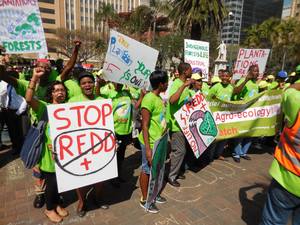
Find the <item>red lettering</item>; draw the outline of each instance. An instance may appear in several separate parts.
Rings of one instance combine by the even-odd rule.
[[[71,156],[73,156],[73,154],[69,149],[72,145],[73,142],[71,137],[68,135],[62,135],[61,137],[60,135],[59,142],[60,150],[59,154],[60,156],[60,160],[64,160],[64,151],[68,153]],[[67,140],[66,139],[70,142],[66,145],[64,145],[63,140]]]
[[[77,138],[77,144],[78,154],[81,155],[82,154],[81,147],[81,146],[85,145],[85,142],[81,142],[81,138],[86,136],[86,134],[80,134],[82,135],[78,135]]]
[[[71,121],[67,118],[58,116],[58,113],[62,111],[66,111],[65,110],[64,108],[60,108],[55,110],[53,116],[54,114],[55,119],[60,120],[66,121],[67,124],[65,126],[57,127],[57,130],[61,130],[69,128],[71,124]]]
[[[243,56],[245,51],[244,50],[244,49],[240,49],[239,53],[238,58],[241,58],[242,54]]]
[[[95,144],[95,138],[99,139],[98,140],[98,141],[97,143],[102,141],[102,140],[96,133],[92,132],[90,133],[91,143],[91,147],[93,147],[92,154],[96,154],[100,152],[101,151],[103,147],[103,143],[102,143],[97,147],[100,149],[96,150],[96,148],[94,148]]]
[[[70,107],[70,110],[76,110],[77,112],[77,123],[80,128],[82,126],[81,121],[81,114],[80,110],[84,108],[84,106],[73,106],[75,107]]]
[[[98,123],[100,119],[101,113],[101,112],[98,107],[94,106],[95,105],[91,105],[87,107],[84,114],[84,119],[86,123],[86,124],[90,125],[94,125]],[[88,121],[88,114],[88,113],[90,109],[95,109],[97,112],[96,120],[94,122]],[[89,117],[89,118],[93,118],[91,117]]]
[[[107,132],[105,132],[105,137],[106,137],[110,134],[109,139],[108,137],[105,141],[105,152],[109,152],[115,148],[115,139],[113,135],[109,133]],[[108,146],[108,139],[112,140],[111,141],[111,145],[112,144],[110,148]]]
[[[103,104],[102,109],[102,117],[103,123],[102,121],[103,126],[106,126],[106,117],[110,115],[112,112],[112,107],[111,105],[106,103],[107,104]],[[106,108],[108,109],[107,113],[105,109]]]

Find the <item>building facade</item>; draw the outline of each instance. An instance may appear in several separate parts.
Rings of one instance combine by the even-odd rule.
[[[294,0],[292,1],[291,12],[291,17],[295,17],[296,19],[300,20],[300,0]]]
[[[270,17],[274,17],[281,18],[283,6],[283,0],[222,0],[229,13],[227,17],[224,22],[223,27],[221,31],[221,38],[225,43],[230,44],[239,44],[243,42],[246,38],[246,34],[245,30],[255,24],[259,24]]]

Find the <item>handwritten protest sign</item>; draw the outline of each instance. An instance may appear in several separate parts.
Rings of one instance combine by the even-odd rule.
[[[154,147],[152,153],[152,164],[150,174],[148,189],[147,199],[146,204],[146,208],[149,208],[150,204],[154,202],[162,187],[164,178],[165,162],[167,153],[168,137],[168,130],[161,138],[154,143]]]
[[[209,106],[213,113],[215,121],[218,127],[219,133],[217,140],[239,137],[249,137],[272,136],[279,132],[281,130],[282,120],[282,115],[280,106],[282,95],[282,90],[274,90],[270,91],[264,92],[249,100],[228,102],[217,99],[209,100]]]
[[[59,192],[63,192],[113,178],[117,176],[116,143],[114,132],[113,116],[112,111],[112,103],[110,99],[102,100],[62,104],[54,104],[47,107],[49,119],[50,130],[50,134],[52,141],[52,149],[55,154],[57,183]]]
[[[21,53],[39,53],[47,56],[47,52],[48,52],[46,43],[41,19],[37,0],[29,0],[27,1],[1,1],[0,8],[0,16],[1,20],[0,25],[0,44],[3,45],[7,52],[8,53],[20,54]]]
[[[234,68],[234,72],[233,79],[239,79],[242,77],[246,76],[248,72],[250,66],[254,64],[258,65],[260,74],[261,75],[263,74],[265,69],[270,50],[271,49],[248,49],[240,48],[238,54],[237,59]]]
[[[184,61],[190,64],[192,68],[200,68],[204,79],[208,79],[209,65],[209,42],[190,40],[185,38],[184,43]]]
[[[197,92],[192,98],[189,102],[182,106],[182,108],[177,111],[174,116],[191,147],[196,157],[199,158],[200,156],[215,139],[218,134],[218,130],[212,114],[205,99],[203,94],[201,92]]]
[[[158,51],[124,35],[113,30],[110,30],[110,39],[108,48],[103,69],[104,78],[111,81],[132,86],[137,88],[148,89],[150,86],[149,77],[152,71],[154,71],[158,55]]]

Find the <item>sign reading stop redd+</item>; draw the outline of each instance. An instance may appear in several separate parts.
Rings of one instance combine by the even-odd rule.
[[[83,102],[52,105],[47,106],[50,126],[50,134],[52,141],[52,149],[54,153],[56,165],[55,165],[59,193],[113,178],[117,176],[116,145],[116,139],[115,139],[111,100],[102,100]]]
[[[250,66],[253,65],[258,65],[260,74],[261,75],[263,74],[265,69],[270,50],[271,49],[248,49],[241,48],[239,51],[236,62],[235,62],[233,79],[239,79],[242,77],[246,77]]]

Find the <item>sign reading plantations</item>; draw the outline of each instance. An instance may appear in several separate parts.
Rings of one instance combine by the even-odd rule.
[[[39,53],[42,55],[47,55],[48,52],[43,28],[39,10],[38,1],[36,0],[31,0],[21,1],[14,0],[10,1],[0,1],[0,44],[6,49],[7,53],[12,53],[16,54],[25,53]]]
[[[218,134],[218,130],[212,114],[205,99],[203,94],[201,92],[197,92],[192,98],[189,102],[182,106],[182,108],[175,113],[175,117],[180,127],[191,147],[196,157],[199,158],[200,156],[215,139]]]
[[[154,147],[152,153],[152,163],[149,181],[147,198],[146,205],[146,209],[150,206],[152,202],[154,202],[160,191],[162,187],[164,178],[165,162],[167,153],[168,135],[168,130],[160,139],[155,142]]]
[[[149,89],[150,86],[149,77],[152,71],[154,71],[158,55],[158,51],[124,35],[113,30],[111,30],[109,44],[107,52],[103,69],[104,78],[111,81],[132,86],[138,88],[145,89]]]
[[[274,90],[260,94],[256,97],[247,101],[239,101],[227,102],[217,99],[209,102],[209,106],[213,113],[215,122],[218,126],[219,134],[217,138],[219,140],[237,137],[248,137],[271,136],[275,135],[280,130],[282,121],[282,116],[280,107],[282,92],[281,90]]]
[[[202,72],[203,77],[207,80],[208,79],[209,65],[209,42],[190,40],[185,38],[184,43],[184,61],[190,64],[192,68],[200,68]]]
[[[55,165],[59,193],[113,178],[117,176],[116,143],[113,120],[112,107],[111,99],[102,100],[62,104],[54,104],[47,106],[50,129],[50,134],[52,141],[52,148],[55,158]]]
[[[261,75],[263,74],[265,69],[270,50],[271,49],[248,49],[240,48],[239,51],[236,62],[234,68],[234,72],[233,79],[239,79],[242,77],[246,76],[248,72],[250,66],[254,64],[258,65],[260,74]]]

